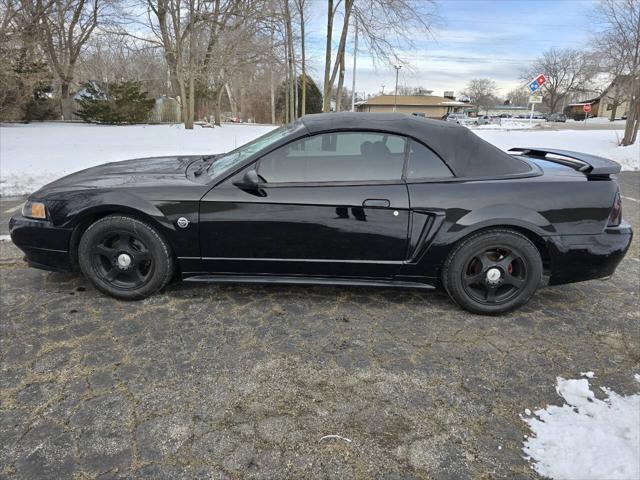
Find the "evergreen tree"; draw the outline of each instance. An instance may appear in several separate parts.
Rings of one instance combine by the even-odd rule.
[[[305,114],[321,113],[322,109],[322,94],[313,80],[307,74],[306,79],[306,85]],[[288,86],[285,80],[278,88],[276,99],[276,110],[281,115],[281,119],[284,119],[285,96]],[[298,105],[298,116],[301,116],[302,112],[301,98],[302,96],[302,76],[297,77],[298,87],[297,89],[299,98]]]
[[[155,103],[154,99],[148,97],[147,92],[140,91],[140,83],[131,81],[101,86],[93,82],[83,83],[83,92],[79,101],[79,110],[75,113],[86,122],[105,123],[105,124],[140,123],[146,122]]]

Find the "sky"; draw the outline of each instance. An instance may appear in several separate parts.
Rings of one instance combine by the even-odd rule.
[[[398,45],[402,59],[409,64],[399,71],[398,85],[420,86],[434,91],[434,95],[442,95],[445,90],[460,93],[471,78],[490,78],[496,82],[499,89],[498,94],[504,96],[512,89],[525,84],[519,78],[525,68],[543,51],[550,48],[587,48],[593,40],[593,33],[590,29],[594,16],[593,11],[598,2],[593,0],[436,0],[437,22],[431,35],[416,32],[413,46],[403,42]],[[380,94],[383,84],[385,93],[393,92],[395,85],[395,71],[392,64],[375,63],[366,48],[358,48],[355,90],[360,94]],[[312,76],[321,82],[324,68],[324,41],[326,29],[326,2],[318,0],[312,0],[307,28],[307,55]],[[350,33],[345,80],[345,86],[351,89],[353,62],[353,39]],[[338,42],[337,33],[334,37],[334,53]],[[342,19],[338,19],[337,30],[342,26]]]

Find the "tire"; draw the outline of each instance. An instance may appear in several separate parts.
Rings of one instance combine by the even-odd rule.
[[[125,300],[139,300],[149,296],[166,286],[173,277],[175,270],[175,263],[169,246],[155,228],[140,220],[128,216],[112,215],[98,220],[89,226],[82,236],[78,248],[78,258],[81,271],[100,291],[114,297]]]
[[[442,272],[442,284],[453,301],[466,310],[476,314],[493,315],[504,313],[518,308],[528,302],[542,282],[543,269],[542,260],[536,247],[527,237],[515,231],[503,229],[492,229],[472,235],[460,241],[449,254],[444,264]]]

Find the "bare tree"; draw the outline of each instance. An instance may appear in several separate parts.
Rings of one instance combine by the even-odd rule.
[[[54,0],[0,0],[0,117],[9,120],[17,120],[22,118],[25,108],[35,92],[51,82],[51,73],[47,65],[45,56],[39,44],[41,26]]]
[[[506,100],[512,105],[521,106],[526,106],[528,103],[530,94],[527,87],[518,87],[508,92],[506,96]]]
[[[161,49],[147,43],[112,33],[97,31],[87,43],[78,63],[76,71],[76,82],[86,82],[95,80],[107,84],[128,80],[133,80],[142,84],[144,90],[155,96],[166,94],[170,92],[170,87],[168,87],[167,68]]]
[[[482,79],[474,79],[470,80],[463,94],[469,96],[472,102],[477,106],[479,111],[483,108],[487,111],[492,106],[496,104],[496,98],[497,86],[495,81],[484,78]]]
[[[608,69],[617,78],[625,75],[628,79],[629,86],[626,94],[628,105],[627,119],[621,145],[631,145],[636,141],[640,124],[640,0],[602,0],[596,12],[602,27],[602,31],[597,38],[597,47]]]
[[[185,128],[192,129],[194,120],[195,64],[195,47],[194,43],[195,33],[200,16],[199,8],[201,4],[195,0],[147,0],[146,4],[148,8],[151,29],[158,39],[157,43],[163,48],[173,92],[180,96],[182,115]]]
[[[295,0],[296,7],[298,11],[300,30],[300,41],[301,63],[301,116],[305,116],[306,102],[306,93],[307,85],[306,64],[305,37],[305,18],[306,0]]]
[[[48,57],[50,66],[60,82],[60,95],[62,116],[66,120],[71,119],[72,112],[71,108],[70,87],[73,80],[77,63],[83,48],[98,24],[103,0],[54,0],[42,20],[39,32],[43,47]]]
[[[297,116],[297,82],[295,68],[295,49],[293,37],[293,30],[291,13],[289,0],[283,0],[283,16],[285,36],[285,53],[287,61],[288,96],[289,100],[288,104],[287,121],[294,121]]]
[[[435,15],[433,11],[434,2],[430,0],[340,0],[334,5],[334,0],[328,0],[328,9],[327,38],[325,56],[323,112],[329,110],[331,100],[330,95],[338,77],[338,84],[342,85],[344,81],[344,62],[346,42],[352,15],[355,15],[361,34],[360,38],[366,50],[373,56],[374,60],[395,64],[404,62],[397,53],[401,45],[412,45],[416,35],[428,35]],[[344,5],[342,9],[343,22],[336,54],[333,60],[332,49],[333,21],[340,4]],[[341,108],[337,101],[336,110]],[[342,92],[339,87],[336,92]]]
[[[594,72],[584,51],[567,48],[563,49],[552,48],[542,53],[524,73],[521,78],[525,81],[529,81],[542,72],[546,77],[546,82],[543,87],[543,101],[548,107],[551,113],[556,112],[568,98],[577,93],[583,91],[586,84]]]

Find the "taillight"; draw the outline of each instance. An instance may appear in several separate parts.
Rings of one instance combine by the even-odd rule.
[[[619,191],[615,195],[613,206],[609,217],[608,226],[611,227],[615,227],[620,225],[622,220],[622,210],[621,197]]]

